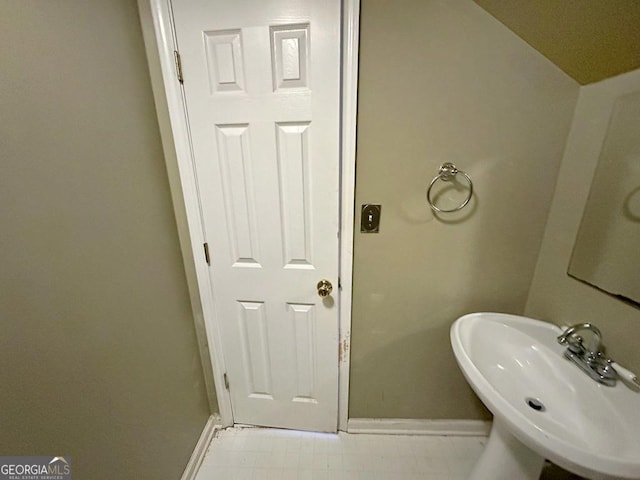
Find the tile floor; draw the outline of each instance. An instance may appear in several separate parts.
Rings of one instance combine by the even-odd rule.
[[[399,480],[465,480],[487,442],[487,437],[402,436],[398,435],[338,434],[322,434],[285,430],[254,428],[231,428],[219,432],[212,441],[195,480]]]

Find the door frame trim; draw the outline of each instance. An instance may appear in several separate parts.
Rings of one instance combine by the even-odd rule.
[[[230,394],[225,388],[224,375],[226,371],[220,326],[215,316],[213,289],[202,249],[206,239],[204,231],[183,88],[176,78],[174,51],[177,47],[170,0],[138,0],[140,17],[168,175],[194,317],[195,326],[206,385],[215,384],[215,399],[211,388],[207,388],[210,405],[218,405],[222,426],[234,425]],[[340,247],[339,270],[340,280],[338,390],[338,429],[346,432],[348,417],[351,320],[353,256],[353,238],[355,199],[355,164],[360,0],[342,0],[341,85],[340,137],[341,144],[340,173]]]
[[[340,207],[340,298],[339,325],[340,332],[339,345],[339,385],[338,430],[347,431],[348,417],[350,362],[353,265],[353,247],[355,204],[355,184],[358,82],[360,7],[360,0],[342,0],[342,58],[341,95],[342,99],[341,112],[341,154],[340,177],[341,184]]]

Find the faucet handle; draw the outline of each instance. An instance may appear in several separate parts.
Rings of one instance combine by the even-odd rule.
[[[620,378],[626,381],[628,385],[630,384],[634,386],[636,390],[640,388],[640,381],[636,375],[636,374],[625,368],[613,361],[610,361],[610,364],[613,368],[619,377]]]

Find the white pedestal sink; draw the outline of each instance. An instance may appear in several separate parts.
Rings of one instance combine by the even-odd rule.
[[[640,395],[619,382],[614,388],[600,385],[563,357],[564,348],[555,341],[561,330],[553,324],[518,316],[494,313],[474,313],[458,318],[451,328],[451,343],[458,363],[465,377],[476,393],[494,415],[494,422],[487,446],[471,475],[470,480],[538,480],[545,458],[575,473],[595,480],[640,479]]]

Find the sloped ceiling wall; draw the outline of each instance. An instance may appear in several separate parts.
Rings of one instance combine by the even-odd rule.
[[[584,85],[640,68],[640,1],[636,0],[494,0],[473,0],[554,63],[579,83]]]

